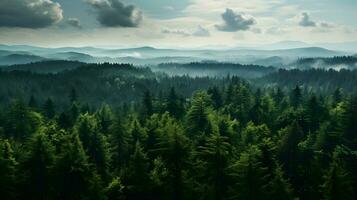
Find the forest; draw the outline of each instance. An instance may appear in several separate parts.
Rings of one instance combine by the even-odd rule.
[[[0,70],[0,195],[3,200],[25,199],[42,200],[186,200],[194,199],[211,200],[240,199],[249,200],[317,200],[352,200],[357,198],[357,97],[355,92],[357,71],[312,69],[303,71],[297,70],[275,70],[253,66],[252,72],[262,70],[263,76],[245,78],[242,70],[234,74],[231,69],[227,75],[194,77],[186,75],[168,75],[162,72],[154,72],[149,68],[137,68],[129,64],[101,64],[55,63],[46,74],[39,64],[36,72],[26,70],[26,65],[14,70]],[[183,67],[193,69],[195,62]],[[238,66],[243,70],[249,71],[249,66]],[[204,64],[196,63],[201,69]],[[62,66],[68,64],[68,69]],[[236,65],[227,65],[232,68]]]

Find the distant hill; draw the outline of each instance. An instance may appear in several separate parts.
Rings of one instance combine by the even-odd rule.
[[[7,65],[20,64],[24,64],[33,62],[37,62],[45,60],[47,60],[47,58],[45,58],[38,56],[34,55],[16,54],[12,54],[8,55],[0,56],[0,65]]]
[[[284,67],[283,66],[286,62],[286,60],[281,57],[277,56],[274,56],[266,58],[256,60],[252,62],[253,64],[265,66]]]
[[[73,61],[88,62],[88,63],[92,62],[96,62],[97,59],[94,57],[87,54],[75,52],[59,52],[61,53],[56,53],[48,55],[46,56],[49,58],[57,60],[68,60]]]
[[[106,49],[90,47],[75,47],[49,48],[35,47],[23,45],[7,46],[9,45],[0,45],[0,64],[4,65],[15,64],[21,64],[43,60],[68,60],[92,63],[99,63],[103,62],[118,63],[122,62],[142,65],[149,64],[157,64],[161,62],[176,62],[181,63],[196,62],[204,60],[212,60],[220,62],[226,62],[252,64],[257,64],[267,66],[273,65],[280,66],[288,61],[294,60],[299,58],[318,57],[326,57],[352,55],[344,52],[330,50],[318,47],[310,47],[268,50],[264,49],[228,49],[224,50],[202,49],[162,49],[151,47],[144,47],[121,49]],[[16,59],[4,58],[4,56],[8,56],[12,54],[18,55]],[[303,46],[303,44],[295,42],[290,42],[291,46]]]
[[[61,61],[55,60],[57,61],[49,61],[35,62],[27,64],[23,64],[8,66],[3,68],[4,71],[28,71],[36,73],[56,73],[61,72],[67,70],[72,70],[77,68],[83,65],[85,65],[86,64],[81,62],[75,61]]]
[[[274,50],[285,49],[302,48],[306,48],[314,46],[300,41],[280,41],[275,43],[264,45],[258,47],[259,49]]]

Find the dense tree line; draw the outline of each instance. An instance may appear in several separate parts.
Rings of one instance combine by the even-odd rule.
[[[288,88],[292,88],[297,85],[303,86],[304,90],[313,91],[317,93],[333,93],[336,88],[341,88],[347,93],[352,93],[356,92],[357,78],[357,70],[352,70],[342,69],[338,71],[331,69],[328,70],[324,69],[315,69],[303,70],[295,69],[291,70],[281,69],[277,73],[273,73],[261,78],[257,81],[253,81],[258,85],[262,87],[277,86]]]
[[[278,71],[273,67],[268,67],[257,65],[244,65],[236,63],[207,62],[194,62],[190,63],[183,64],[175,63],[170,63],[160,64],[152,69],[164,72],[171,75],[184,75],[188,74],[192,76],[198,76],[203,77],[201,76],[220,77],[226,77],[228,74],[245,78],[255,78],[263,76]]]
[[[355,56],[337,56],[333,57],[327,57],[307,58],[303,58],[299,59],[291,65],[297,66],[300,69],[305,69],[314,68],[314,67],[318,62],[320,67],[325,66],[327,67],[325,68],[336,65],[343,65],[347,66],[351,69],[355,69],[356,67],[357,61],[357,57]]]
[[[28,103],[21,100],[16,100],[0,110],[0,191],[1,199],[64,199],[68,200],[107,199],[113,200],[118,199],[212,199],[216,200],[231,199],[324,199],[329,200],[356,199],[357,183],[357,97],[346,93],[339,89],[330,94],[317,94],[309,92],[298,86],[284,90],[277,87],[266,89],[259,89],[235,77],[230,77],[223,80],[208,79],[213,85],[193,93],[189,99],[183,90],[172,87],[163,90],[162,94],[147,90],[138,95],[134,104],[120,106],[104,104],[98,107],[92,106],[90,102],[83,101],[81,84],[73,85],[65,97],[68,105],[59,111],[57,99],[33,96]],[[30,75],[42,80],[48,78],[56,84],[58,77],[65,76],[71,77],[71,73],[80,80],[86,79],[88,74],[98,74],[97,67],[92,67],[69,73],[43,77],[39,75]],[[113,70],[113,66],[109,65],[107,70],[102,71],[97,77],[114,77],[124,73]],[[146,69],[134,69],[130,66],[122,66],[131,77],[139,76],[137,72]],[[200,83],[206,79],[188,79],[194,83]],[[181,78],[172,78],[172,82],[180,83]],[[147,77],[152,76],[151,72],[147,70]],[[102,82],[101,87],[106,87],[106,81]],[[26,77],[29,73],[25,73],[20,81]],[[93,78],[92,82],[102,80]],[[102,95],[99,88],[97,96]],[[164,81],[159,84],[170,84]],[[139,77],[134,81],[142,81]]]
[[[220,85],[228,80],[223,79],[204,77],[198,78],[186,76],[180,76],[170,77],[161,73],[154,73],[148,68],[137,68],[128,64],[89,64],[81,66],[72,70],[67,70],[53,74],[49,72],[45,74],[19,70],[11,71],[0,71],[0,105],[7,105],[12,99],[21,99],[26,102],[30,99],[42,104],[47,98],[51,98],[56,104],[58,108],[64,109],[68,105],[67,96],[73,88],[82,102],[86,102],[93,106],[100,106],[103,102],[117,106],[123,103],[129,104],[134,101],[138,101],[143,93],[147,90],[154,91],[156,95],[163,96],[163,93],[173,87],[185,97],[190,97],[195,90],[207,88],[214,85]],[[23,68],[31,69],[35,66],[40,69],[44,68],[58,70],[60,65],[54,61],[37,64],[31,64]],[[79,63],[66,62],[58,61],[59,63],[63,63],[62,68],[67,64],[71,66]]]

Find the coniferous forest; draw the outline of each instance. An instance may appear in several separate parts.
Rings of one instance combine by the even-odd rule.
[[[344,70],[270,70],[269,74],[262,76],[268,70],[255,67],[246,80],[240,73],[217,77],[171,76],[145,68],[136,68],[130,64],[91,64],[64,70],[56,71],[56,65],[47,68],[57,73],[41,73],[24,70],[0,70],[0,199],[7,200],[23,199],[44,200],[205,200],[290,200],[297,199],[352,200],[357,198],[357,97],[354,92],[356,84],[356,71]],[[34,66],[49,65],[41,63]],[[250,76],[256,72],[259,76]],[[250,70],[245,65],[243,70]]]

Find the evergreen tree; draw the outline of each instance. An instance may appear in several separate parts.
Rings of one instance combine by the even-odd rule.
[[[142,116],[145,118],[151,116],[154,112],[153,106],[153,102],[152,97],[149,91],[146,91],[144,94],[142,102]]]
[[[218,88],[216,87],[212,87],[214,88],[209,88],[207,91],[207,92],[211,97],[213,103],[213,107],[216,109],[220,108],[223,104],[222,96],[221,95]]]
[[[228,165],[229,158],[231,154],[231,147],[228,142],[228,138],[224,136],[221,136],[217,134],[213,134],[208,137],[205,145],[200,147],[198,151],[198,157],[205,163],[203,163],[205,171],[203,172],[206,180],[208,180],[210,185],[212,189],[211,188],[212,193],[207,194],[207,199],[213,199],[218,200],[225,199],[225,196],[227,188],[227,176],[226,169]]]
[[[295,108],[299,107],[302,103],[302,92],[299,86],[296,86],[292,91],[291,93],[290,100],[291,105]]]
[[[183,183],[184,185],[183,176],[183,171],[188,164],[188,160],[187,159],[189,155],[189,140],[184,136],[182,128],[178,124],[174,123],[168,123],[164,129],[167,134],[167,138],[163,138],[161,142],[157,145],[160,147],[156,150],[159,151],[163,159],[166,163],[166,165],[170,174],[171,179],[170,183],[172,186],[172,191],[173,191],[171,199],[178,200],[183,199],[183,188],[184,190]]]
[[[100,126],[101,132],[108,135],[109,127],[113,119],[113,115],[110,106],[106,104],[104,104],[95,114]]]
[[[108,199],[111,200],[124,200],[125,198],[123,193],[124,187],[119,178],[114,178],[107,188],[106,187],[105,193]]]
[[[151,187],[149,176],[149,164],[146,153],[144,151],[139,142],[136,142],[135,149],[133,155],[130,157],[129,164],[125,172],[123,179],[125,187],[124,193],[127,199],[150,199],[150,185]]]
[[[293,195],[293,190],[292,192],[291,186],[288,182],[284,177],[282,168],[279,166],[278,165],[274,171],[273,176],[274,177],[269,186],[269,199],[274,200],[291,200],[295,199]]]
[[[77,100],[78,96],[77,98],[77,93],[75,89],[76,88],[72,88],[70,92],[69,97],[70,104],[72,104],[76,102],[77,102],[78,98]]]
[[[341,88],[337,88],[333,94],[333,106],[335,106],[342,101],[343,97],[342,90]]]
[[[247,151],[242,153],[239,160],[234,163],[230,168],[231,172],[230,175],[233,179],[235,184],[231,189],[231,199],[238,199],[255,200],[266,199],[268,196],[268,190],[267,192],[268,183],[266,179],[267,172],[260,161],[261,153],[257,147],[251,146]]]
[[[14,101],[10,106],[9,110],[6,115],[6,118],[4,123],[4,127],[5,135],[8,137],[15,138],[13,139],[20,140],[28,137],[32,134],[37,130],[41,121],[42,120],[40,115],[34,112],[29,110],[21,101]]]
[[[355,137],[357,132],[357,96],[348,100],[344,107],[344,110],[341,117],[342,129],[343,136],[344,142],[346,145],[353,149],[357,149],[357,138]]]
[[[30,99],[28,104],[29,108],[36,109],[38,108],[38,104],[36,98],[32,95],[31,94]]]
[[[314,132],[318,129],[320,124],[326,117],[326,113],[323,107],[320,103],[315,95],[313,95],[308,101],[306,107],[306,118],[305,118],[308,124],[308,130],[312,132]]]
[[[280,131],[280,134],[282,138],[279,146],[278,153],[278,158],[279,158],[283,165],[283,169],[284,169],[287,175],[292,181],[296,181],[298,175],[296,170],[297,168],[299,157],[299,150],[298,145],[303,138],[303,133],[301,128],[297,122],[293,122],[293,123],[284,129]]]
[[[17,172],[16,170],[17,164],[13,154],[14,154],[10,144],[8,140],[4,140],[0,139],[0,194],[2,199],[7,200],[13,200],[18,199],[18,194],[19,192],[17,186],[17,179],[18,177],[16,176]]]
[[[120,117],[118,116],[117,116],[114,121],[111,125],[109,129],[110,135],[110,141],[112,149],[112,155],[113,167],[120,169],[124,167],[127,162],[129,158],[129,148],[130,136],[128,132],[124,126],[122,121]]]
[[[43,200],[50,199],[52,195],[51,193],[52,191],[51,173],[50,169],[53,164],[55,159],[54,148],[50,142],[47,134],[46,136],[47,131],[45,127],[41,127],[39,132],[34,135],[31,139],[28,149],[28,153],[25,158],[25,159],[21,165],[25,180],[24,181],[26,192],[24,198],[38,200]]]
[[[330,168],[327,174],[326,174],[324,182],[322,186],[322,190],[324,197],[324,199],[329,200],[339,200],[341,199],[350,200],[354,199],[354,192],[348,175],[346,171],[342,168],[341,163],[332,162],[330,166]]]
[[[55,107],[53,102],[51,98],[48,98],[45,102],[43,106],[43,110],[44,114],[48,119],[52,119],[55,115]]]
[[[74,133],[79,135],[82,142],[83,142],[83,146],[86,152],[89,157],[89,161],[95,164],[96,168],[101,176],[106,179],[108,175],[109,164],[110,160],[109,147],[105,136],[100,132],[97,121],[94,116],[90,116],[89,114],[85,114],[80,116],[75,127]]]
[[[174,118],[180,119],[183,115],[183,107],[180,101],[180,99],[176,92],[175,88],[173,86],[170,90],[169,94],[166,100],[166,108],[165,110],[169,112],[171,116],[176,117]]]
[[[209,96],[205,93],[204,92],[200,92],[195,94],[192,100],[192,105],[188,112],[187,117],[187,122],[189,130],[188,130],[191,135],[196,135],[201,133],[205,133],[208,129],[210,125],[210,123],[208,117],[208,110],[207,110],[211,103],[210,100]]]
[[[62,147],[61,153],[56,161],[54,168],[55,178],[55,183],[56,199],[79,200],[87,199],[88,197],[89,191],[88,191],[92,183],[93,173],[90,168],[87,157],[84,150],[81,142],[77,134],[67,136],[66,140]]]

